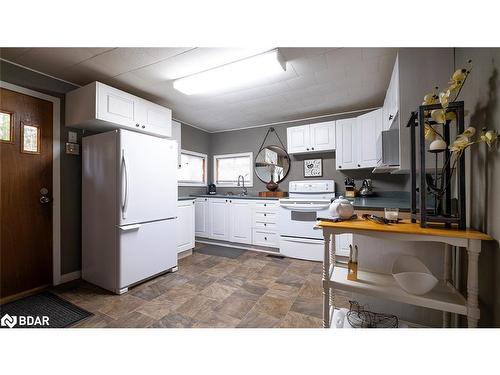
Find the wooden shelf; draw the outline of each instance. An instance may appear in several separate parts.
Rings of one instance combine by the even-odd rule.
[[[347,269],[344,268],[338,267],[330,267],[330,278],[329,283],[330,287],[335,289],[358,293],[370,296],[387,299],[408,304],[449,312],[465,315],[467,315],[466,299],[452,287],[447,285],[444,281],[439,281],[438,285],[427,294],[419,296],[410,294],[401,289],[394,279],[392,275],[363,271],[358,271],[358,281],[353,281],[347,280]]]

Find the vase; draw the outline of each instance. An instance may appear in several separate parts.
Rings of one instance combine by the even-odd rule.
[[[271,175],[271,180],[266,184],[266,188],[270,191],[275,191],[277,190],[279,185],[273,180],[273,175]]]

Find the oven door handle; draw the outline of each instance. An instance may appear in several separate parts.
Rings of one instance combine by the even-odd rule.
[[[312,239],[304,238],[290,237],[282,236],[283,241],[292,242],[307,244],[320,244],[324,243],[324,240],[320,239]]]
[[[309,212],[315,212],[319,210],[323,210],[328,208],[330,204],[314,204],[302,205],[292,204],[280,203],[281,207],[292,210],[292,211]]]

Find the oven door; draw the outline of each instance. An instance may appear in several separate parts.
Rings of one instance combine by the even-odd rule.
[[[281,236],[296,237],[314,239],[323,239],[322,231],[314,229],[318,216],[328,216],[328,209],[330,202],[326,200],[324,201],[303,201],[305,202],[296,201],[280,200],[280,211],[278,224],[279,228],[279,232]]]

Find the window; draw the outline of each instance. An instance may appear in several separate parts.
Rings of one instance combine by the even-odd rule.
[[[244,178],[245,186],[252,187],[253,185],[253,153],[248,153],[233,154],[219,155],[214,155],[214,183],[219,186],[235,187],[237,186],[238,176],[242,175]]]
[[[185,150],[181,150],[181,166],[178,171],[178,185],[183,186],[203,186],[207,185],[207,156],[208,155]]]
[[[34,125],[28,125],[21,122],[21,150],[23,153],[34,154],[40,154],[40,130],[38,126]]]
[[[13,117],[11,112],[0,110],[0,141],[7,143],[12,143],[14,142],[13,137],[14,133],[12,117]]]

